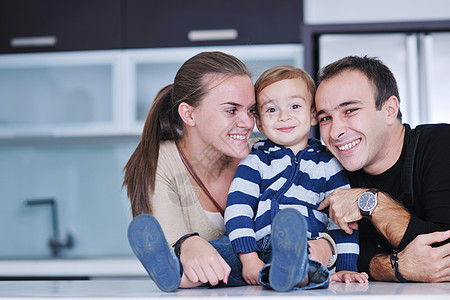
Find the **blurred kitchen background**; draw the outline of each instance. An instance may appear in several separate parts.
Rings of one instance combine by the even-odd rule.
[[[398,80],[404,121],[413,124],[450,121],[450,0],[386,0],[372,1],[348,0],[177,0],[0,0],[0,200],[0,262],[43,259],[114,259],[133,258],[125,235],[131,216],[130,206],[122,186],[122,169],[139,141],[144,119],[155,95],[160,88],[172,82],[176,71],[186,59],[202,51],[220,50],[235,55],[244,61],[254,73],[254,79],[267,68],[281,64],[289,64],[304,68],[313,76],[321,66],[347,55],[367,55],[379,57],[391,68]]]

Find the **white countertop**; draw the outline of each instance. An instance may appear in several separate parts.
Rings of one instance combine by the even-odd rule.
[[[151,280],[145,279],[137,280],[97,280],[75,281],[0,281],[0,299],[30,299],[39,300],[60,298],[69,299],[100,299],[104,300],[113,299],[153,299],[162,297],[166,299],[195,298],[207,297],[213,299],[225,298],[242,299],[269,297],[273,300],[303,297],[307,299],[346,299],[350,298],[359,299],[431,299],[435,300],[450,299],[450,282],[429,284],[423,283],[399,283],[371,282],[367,284],[349,283],[331,283],[329,289],[303,291],[299,290],[285,293],[276,292],[272,290],[265,289],[259,286],[251,286],[228,288],[207,288],[181,289],[173,293],[162,293]]]
[[[148,276],[144,268],[136,258],[131,257],[129,258],[76,259],[45,259],[23,260],[0,260],[0,277],[142,277],[147,278]]]

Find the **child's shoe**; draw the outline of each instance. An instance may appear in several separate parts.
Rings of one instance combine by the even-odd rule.
[[[179,259],[175,255],[168,243],[159,224],[155,218],[148,214],[141,214],[133,219],[128,229],[128,240],[133,251],[146,270],[150,277],[162,291],[169,292],[175,291],[179,287],[181,279]]]
[[[296,210],[291,208],[279,210],[272,223],[272,232],[271,236],[272,242],[272,261],[269,273],[269,282],[271,287],[275,290],[282,292],[292,290],[297,284],[305,279],[309,268],[309,264],[307,247],[308,247],[306,235],[307,229],[307,224],[305,219],[301,213]]]

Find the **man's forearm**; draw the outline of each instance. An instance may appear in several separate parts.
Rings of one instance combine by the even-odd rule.
[[[391,198],[385,194],[379,191],[378,196],[378,204],[372,214],[372,222],[376,228],[380,231],[380,233],[386,237],[393,247],[397,247],[400,243],[405,233],[409,223],[410,215],[408,211],[401,205]]]
[[[380,254],[378,255],[377,255],[371,260],[369,268],[370,268],[370,274],[375,280],[380,281],[397,281],[394,270],[391,266],[390,262],[390,258],[389,255],[386,255]]]

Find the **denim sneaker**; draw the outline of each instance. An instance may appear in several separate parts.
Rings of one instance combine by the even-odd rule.
[[[272,231],[271,235],[272,241],[272,260],[269,275],[269,281],[270,285],[274,290],[283,292],[291,290],[300,282],[304,280],[309,268],[309,264],[307,250],[308,245],[306,236],[307,230],[307,224],[305,219],[301,213],[296,210],[291,208],[279,210],[272,223]]]
[[[162,291],[167,292],[175,291],[179,287],[181,279],[180,268],[180,262],[169,245],[157,220],[152,216],[148,214],[141,214],[133,219],[128,229],[128,240],[133,251],[146,270],[150,277]]]

